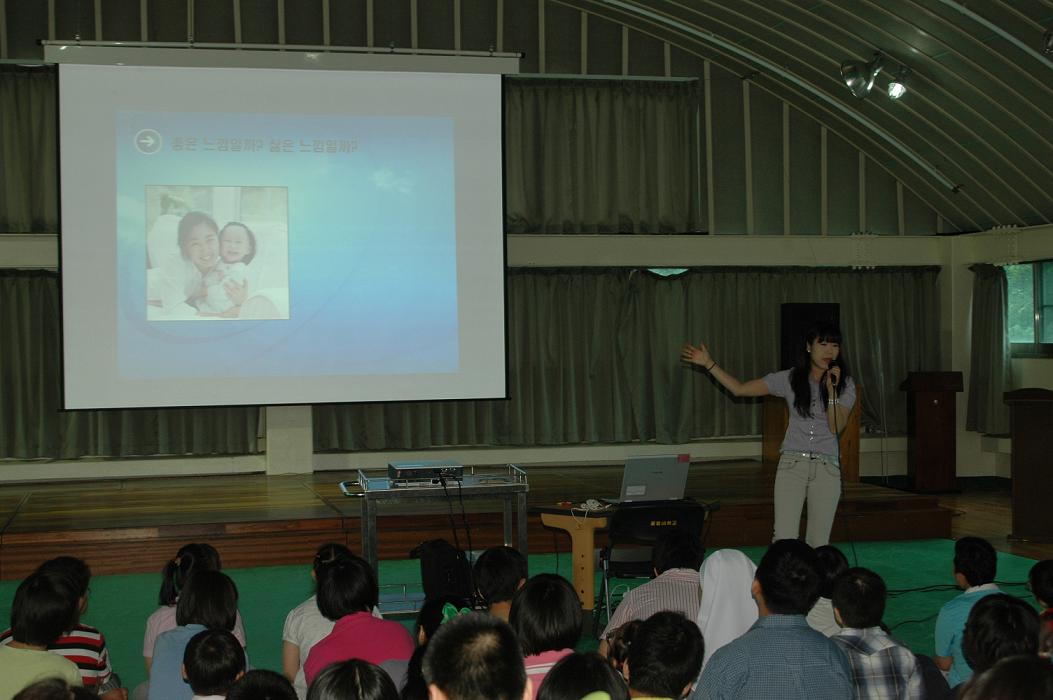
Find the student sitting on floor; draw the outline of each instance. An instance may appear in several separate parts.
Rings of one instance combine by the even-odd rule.
[[[1000,591],[994,583],[997,563],[996,552],[990,543],[983,539],[975,537],[964,537],[956,541],[953,563],[955,584],[965,591],[944,605],[938,615],[935,628],[935,661],[940,670],[948,672],[948,681],[951,687],[961,684],[971,676],[972,671],[962,652],[962,634],[971,609],[982,598]]]
[[[657,613],[644,621],[638,630],[630,647],[624,670],[631,697],[675,699],[686,697],[701,668],[704,654],[704,641],[696,623],[677,612],[666,611]]]
[[[225,630],[212,629],[197,633],[187,644],[183,658],[183,676],[193,693],[192,700],[215,700],[226,697],[231,686],[245,674],[246,662],[244,650],[232,633]]]
[[[548,672],[537,693],[538,700],[580,700],[591,693],[604,693],[609,700],[629,700],[629,691],[623,677],[611,667],[607,660],[596,652],[580,653],[576,652],[563,658]]]
[[[85,562],[75,557],[62,556],[46,561],[38,567],[37,572],[50,572],[69,579],[75,599],[73,603],[75,610],[75,617],[69,629],[63,631],[59,638],[48,646],[48,651],[66,657],[78,665],[84,687],[104,700],[123,700],[128,694],[121,686],[120,678],[112,671],[105,639],[101,632],[95,628],[81,623],[80,618],[87,610],[91,571]],[[0,634],[0,644],[7,644],[11,639],[11,629]]]
[[[958,700],[1048,700],[1053,697],[1053,666],[1048,660],[1031,655],[1023,655],[1004,658],[986,671],[973,677],[963,688]]]
[[[65,681],[58,678],[50,678],[31,684],[14,696],[13,700],[94,700],[98,697],[90,691],[80,686],[74,686]]]
[[[1053,560],[1044,560],[1034,564],[1029,573],[1028,585],[1042,611],[1040,613],[1040,619],[1043,625],[1049,632],[1053,634]]]
[[[148,689],[148,700],[188,700],[192,697],[191,689],[184,680],[182,672],[183,661],[186,648],[191,639],[203,631],[214,630],[232,631],[235,624],[238,596],[237,589],[233,581],[223,573],[213,570],[200,570],[191,574],[180,594],[176,610],[177,627],[162,634],[157,638]]]
[[[526,675],[520,642],[508,624],[493,616],[480,613],[468,613],[457,617],[441,626],[429,643],[423,662],[423,670],[432,700],[529,700],[534,693]]]
[[[310,686],[307,700],[399,700],[399,695],[394,683],[388,673],[378,666],[359,659],[351,659],[343,662],[331,664],[319,673]]]
[[[528,577],[528,566],[526,558],[516,549],[505,545],[488,549],[477,559],[473,568],[473,577],[478,594],[485,603],[490,613],[503,620],[508,621],[512,598],[517,590],[524,585]]]
[[[409,661],[406,676],[406,681],[400,693],[401,700],[428,700],[427,684],[424,679],[422,665],[428,642],[434,635],[440,626],[459,615],[471,612],[469,601],[452,597],[441,597],[425,601],[419,610],[415,625],[415,638],[417,647]]]
[[[282,675],[274,671],[258,669],[248,671],[231,687],[226,696],[227,700],[296,700],[297,696],[292,684]]]
[[[0,647],[0,700],[8,700],[28,685],[45,678],[56,677],[72,685],[82,685],[80,672],[73,662],[59,655],[48,652],[47,648],[70,626],[75,614],[75,588],[65,576],[38,572],[31,575],[20,584],[14,596],[11,613],[12,639],[9,644]]]
[[[860,700],[920,700],[925,697],[922,675],[913,652],[889,636],[881,627],[887,596],[887,588],[879,575],[865,568],[852,568],[839,577],[832,586],[832,603],[837,624],[843,628],[840,633],[832,637],[845,653],[850,665],[855,692],[854,697]]]
[[[573,652],[581,633],[583,612],[577,594],[566,579],[554,574],[539,574],[529,579],[513,598],[509,622],[520,641],[525,659],[526,671],[532,683],[534,698],[545,676],[555,663]]]
[[[831,593],[834,581],[849,568],[848,560],[839,549],[831,545],[825,545],[815,548],[819,563],[820,584],[819,589],[819,598],[806,617],[809,626],[828,637],[832,637],[841,631],[841,627],[835,619],[831,597]]]
[[[143,648],[143,654],[147,673],[150,673],[156,639],[160,634],[176,627],[176,608],[179,596],[189,577],[194,571],[205,570],[221,571],[221,561],[218,551],[211,545],[204,543],[189,543],[180,548],[174,558],[166,563],[162,570],[162,581],[159,594],[159,608],[152,613],[147,620]],[[243,646],[247,645],[240,613],[236,613],[233,632]]]
[[[1027,602],[1005,594],[995,594],[983,597],[972,607],[962,635],[962,653],[974,673],[980,673],[991,667],[1000,659],[1018,655],[1034,655],[1038,652],[1040,622],[1037,613]]]

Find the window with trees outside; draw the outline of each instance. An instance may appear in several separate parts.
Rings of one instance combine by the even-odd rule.
[[[1016,356],[1053,357],[1053,259],[1017,265],[1006,265],[1005,270],[1008,286],[1008,312],[1007,327],[1012,354]]]

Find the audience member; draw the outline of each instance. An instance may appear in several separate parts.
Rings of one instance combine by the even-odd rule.
[[[972,672],[962,653],[962,634],[971,609],[982,598],[1000,591],[994,583],[997,561],[995,549],[986,540],[976,537],[964,537],[956,541],[953,568],[955,582],[964,592],[944,605],[938,615],[935,628],[935,651],[934,660],[941,671],[948,672],[948,682],[953,688],[969,678]]]
[[[989,669],[973,678],[965,684],[958,700],[1053,700],[1053,666],[1048,660],[1032,655],[1023,655],[1004,658]]]
[[[417,647],[409,661],[406,673],[406,681],[400,692],[400,700],[427,700],[428,696],[427,684],[424,679],[422,665],[424,653],[428,642],[442,624],[459,615],[471,612],[468,601],[450,597],[443,597],[425,601],[418,613],[415,626],[415,635]]]
[[[193,692],[193,700],[204,700],[208,698],[221,698],[226,696],[231,686],[245,674],[246,662],[244,649],[232,633],[226,630],[211,629],[197,634],[187,643],[183,659],[183,676]]]
[[[631,620],[620,627],[612,631],[608,637],[607,659],[612,669],[622,675],[624,664],[628,656],[629,649],[643,621],[639,620]]]
[[[75,615],[75,587],[66,577],[47,572],[36,572],[25,579],[17,588],[11,608],[11,621],[12,639],[8,644],[0,647],[0,700],[10,698],[31,683],[51,677],[55,677],[72,685],[82,685],[80,674],[76,664],[60,655],[49,653],[47,649],[69,626]]]
[[[616,672],[600,654],[593,652],[587,653],[574,653],[566,656],[554,665],[541,684],[537,694],[538,700],[578,700],[593,692],[604,692],[612,700],[629,700],[629,692],[623,677]]]
[[[703,661],[703,669],[716,651],[743,634],[758,620],[758,608],[752,596],[751,588],[757,566],[739,550],[723,549],[715,552],[705,559],[700,570],[700,580],[702,589],[701,602],[697,622],[705,640],[705,655]]]
[[[303,664],[313,646],[332,632],[334,622],[325,617],[317,607],[317,594],[313,595],[288,613],[284,623],[282,635],[282,667],[284,675],[293,685],[299,698],[306,698],[307,684],[303,668]],[[336,561],[351,555],[350,550],[343,545],[335,543],[327,543],[318,548],[312,563],[311,577],[317,586],[319,570]]]
[[[423,661],[424,674],[432,700],[527,700],[533,696],[533,690],[526,674],[520,643],[510,626],[494,616],[477,613],[461,615],[441,626],[429,643]]]
[[[600,653],[605,655],[607,651],[607,638],[611,632],[632,619],[646,620],[656,612],[668,610],[680,612],[693,621],[698,616],[701,592],[699,585],[698,570],[703,560],[704,550],[699,539],[680,529],[674,529],[662,534],[653,548],[652,565],[656,578],[628,592],[615,610],[601,636]]]
[[[832,637],[841,631],[841,627],[835,619],[831,599],[831,593],[834,581],[849,569],[849,562],[841,550],[831,545],[823,545],[815,549],[819,564],[820,583],[819,588],[819,598],[806,617],[809,626],[828,637]]]
[[[34,683],[26,687],[14,696],[13,700],[94,700],[98,697],[92,692],[83,687],[71,685],[67,682],[58,678],[49,678]]]
[[[745,634],[716,652],[702,673],[692,698],[696,700],[708,698],[760,698],[777,697],[785,699],[840,700],[851,697],[853,690],[851,668],[837,644],[809,627],[804,617],[818,598],[819,579],[817,558],[813,549],[799,540],[787,539],[773,543],[762,558],[752,585],[752,592],[758,607],[759,619]]]
[[[66,657],[78,665],[84,687],[104,700],[123,700],[128,694],[121,686],[120,678],[112,671],[105,639],[99,630],[79,622],[87,610],[91,570],[83,560],[69,556],[61,556],[45,562],[38,567],[37,572],[50,572],[68,578],[72,585],[71,592],[77,597],[73,602],[75,613],[71,626],[48,646],[48,651]],[[0,644],[7,644],[11,638],[11,629],[0,634]]]
[[[526,672],[531,681],[534,697],[546,674],[556,662],[573,652],[581,633],[583,612],[577,594],[566,579],[554,574],[539,574],[529,579],[513,598],[510,613],[509,622],[520,641],[525,658]]]
[[[678,612],[664,611],[655,614],[641,624],[630,647],[623,674],[628,684],[631,697],[679,699],[686,696],[691,690],[692,684],[698,676],[704,654],[704,643],[702,635],[695,623]]]
[[[174,558],[166,563],[162,570],[162,580],[159,593],[159,608],[152,613],[147,620],[143,648],[143,654],[147,673],[150,673],[156,639],[160,634],[176,627],[176,607],[179,596],[190,575],[196,570],[222,570],[219,552],[211,545],[204,543],[189,543],[180,548]],[[246,640],[240,613],[235,617],[235,626],[233,632],[244,647]]]
[[[526,557],[516,549],[506,546],[489,548],[481,554],[474,564],[473,575],[477,591],[490,613],[507,622],[508,621],[512,598],[517,590],[524,585],[528,577],[528,566]]]
[[[881,626],[887,598],[887,588],[879,575],[865,568],[851,568],[836,579],[831,589],[833,609],[837,625],[843,628],[840,633],[832,637],[845,653],[850,664],[856,699],[861,700],[920,700],[925,697],[923,678],[913,653],[886,633]]]
[[[268,670],[256,669],[247,671],[230,689],[226,696],[227,700],[296,700],[297,696],[292,684],[281,674]]]
[[[983,672],[1005,657],[1037,653],[1040,623],[1037,613],[1031,605],[1015,597],[1000,593],[987,596],[976,602],[969,614],[962,636],[962,653],[974,673]]]
[[[1041,609],[1040,619],[1047,635],[1053,635],[1053,559],[1038,562],[1032,567],[1029,573],[1028,586]]]
[[[388,672],[376,665],[360,659],[350,659],[345,661],[330,664],[320,672],[310,686],[307,700],[399,700],[399,694]]]
[[[318,571],[317,605],[323,615],[335,623],[332,633],[315,644],[308,655],[304,667],[305,677],[309,686],[324,668],[334,663],[357,658],[378,665],[390,665],[388,671],[400,681],[404,678],[407,663],[414,651],[413,639],[405,627],[396,622],[376,618],[370,613],[378,603],[379,592],[377,580],[371,565],[362,558],[353,554],[336,560]]]
[[[148,691],[148,700],[189,700],[192,696],[191,687],[183,680],[182,669],[185,650],[191,639],[201,632],[208,630],[221,630],[232,632],[236,621],[238,594],[234,581],[218,570],[202,569],[194,572],[188,577],[180,594],[176,609],[176,627],[159,635],[155,644]]]

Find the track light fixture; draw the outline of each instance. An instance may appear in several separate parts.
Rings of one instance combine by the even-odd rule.
[[[847,87],[855,97],[862,99],[868,96],[873,86],[875,80],[883,65],[883,57],[881,53],[876,53],[871,61],[865,64],[861,61],[851,60],[843,62],[841,66],[841,76]]]
[[[1047,30],[1043,36],[1042,52],[1047,55],[1053,54],[1053,29]]]
[[[887,92],[890,99],[897,100],[903,96],[907,90],[905,81],[911,71],[908,67],[902,65],[888,85]]]

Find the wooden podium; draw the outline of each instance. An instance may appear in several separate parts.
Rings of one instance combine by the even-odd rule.
[[[926,493],[953,491],[956,487],[956,426],[955,393],[963,390],[962,372],[910,372],[900,388],[908,393],[907,416],[908,442],[908,475],[914,491]]]
[[[1053,541],[1053,519],[1049,512],[1053,490],[1053,482],[1050,478],[1050,456],[1053,452],[1053,391],[1036,388],[1027,388],[1004,393],[1003,398],[1010,407],[1010,417],[1012,448],[1011,465],[1012,487],[1012,527],[1010,538],[1044,542]]]
[[[762,408],[762,464],[773,469],[780,459],[780,447],[784,438],[789,418],[788,408],[784,398],[769,395],[764,397]],[[863,393],[862,387],[856,384],[856,402],[849,415],[848,422],[840,437],[839,445],[842,475],[845,482],[859,482],[860,406]]]

